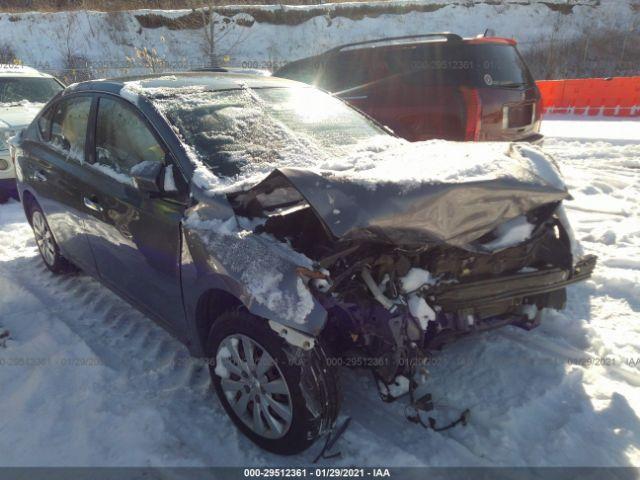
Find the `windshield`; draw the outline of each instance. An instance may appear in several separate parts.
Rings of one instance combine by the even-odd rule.
[[[197,157],[219,177],[230,177],[249,172],[254,172],[281,167],[308,167],[336,157],[371,139],[390,136],[367,118],[328,94],[311,88],[270,88],[188,93],[154,100],[178,131],[187,145],[194,150]]]
[[[0,78],[0,103],[13,103],[25,101],[36,103],[46,103],[56,94],[64,88],[54,79],[50,78],[14,77],[12,78]]]

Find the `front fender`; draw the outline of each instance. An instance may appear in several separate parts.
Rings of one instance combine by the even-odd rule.
[[[188,312],[194,313],[199,299],[206,291],[217,290],[228,292],[236,298],[253,314],[311,336],[316,336],[323,330],[327,317],[326,311],[313,296],[295,270],[298,266],[311,267],[310,260],[274,238],[265,234],[257,235],[250,230],[241,229],[234,215],[226,220],[200,220],[205,216],[201,213],[187,219],[183,226],[182,282],[185,302]]]

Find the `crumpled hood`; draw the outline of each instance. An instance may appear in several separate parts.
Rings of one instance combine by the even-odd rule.
[[[416,245],[432,242],[444,243],[464,248],[502,223],[527,213],[537,207],[570,198],[567,189],[553,160],[537,148],[526,145],[506,144],[464,144],[464,151],[483,150],[485,154],[460,163],[434,164],[430,162],[428,149],[423,149],[425,156],[419,172],[411,164],[385,150],[382,159],[370,168],[340,171],[315,171],[293,168],[281,168],[274,171],[264,180],[249,190],[233,196],[235,205],[247,205],[250,201],[269,202],[268,197],[274,195],[292,199],[295,191],[307,201],[330,234],[339,239],[374,239],[401,245]],[[502,153],[492,160],[490,148]],[[449,144],[454,154],[459,143],[443,142]]]
[[[44,104],[38,103],[27,103],[20,103],[4,104],[0,103],[0,128],[5,129],[22,129],[31,123],[31,122],[42,108]]]

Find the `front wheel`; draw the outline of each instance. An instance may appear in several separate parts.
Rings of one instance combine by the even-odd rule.
[[[225,410],[239,429],[248,437],[262,448],[278,454],[296,454],[308,448],[316,438],[333,426],[339,409],[339,389],[336,369],[328,366],[326,357],[318,342],[311,351],[305,351],[289,345],[270,328],[266,321],[244,312],[225,313],[215,322],[209,337],[210,350],[216,361],[210,368],[214,388]]]

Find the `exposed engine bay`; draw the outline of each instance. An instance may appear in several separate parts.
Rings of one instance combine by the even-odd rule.
[[[340,238],[336,237],[318,212],[297,190],[271,186],[267,182],[263,187],[230,196],[229,200],[238,215],[266,219],[254,232],[270,234],[312,260],[315,268],[298,268],[298,274],[328,313],[328,320],[322,335],[336,354],[348,360],[345,364],[372,368],[379,379],[390,384],[399,374],[411,379],[416,366],[428,356],[429,352],[460,336],[511,324],[530,330],[538,325],[542,308],[563,309],[566,299],[565,286],[588,277],[595,266],[595,256],[573,259],[570,234],[558,213],[561,201],[553,201],[537,206],[514,220],[527,227],[526,236],[508,244],[501,224],[490,230],[463,248],[434,239],[415,244],[401,244],[386,237],[384,229],[374,226]]]

